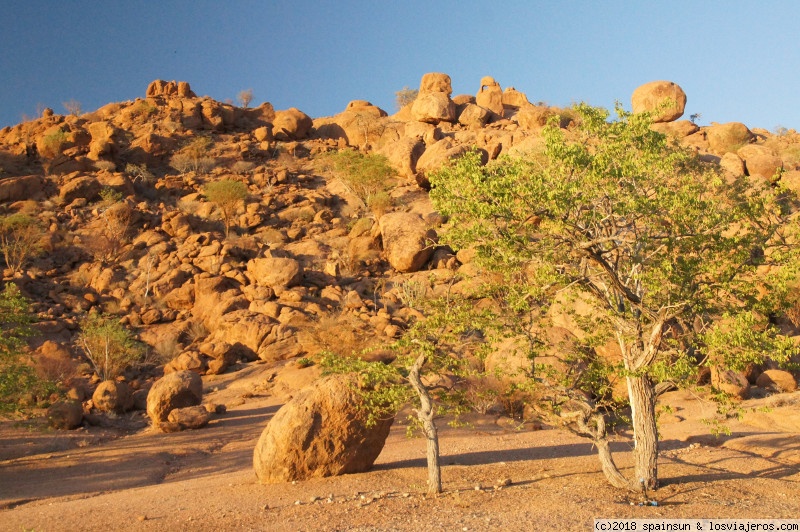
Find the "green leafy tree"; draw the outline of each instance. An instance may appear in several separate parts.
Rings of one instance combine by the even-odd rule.
[[[635,479],[625,479],[616,468],[607,449],[600,451],[605,473],[614,486],[636,489],[657,487],[658,440],[655,403],[657,382],[678,377],[675,370],[687,373],[701,357],[718,357],[725,342],[736,339],[737,350],[724,350],[725,355],[785,360],[790,352],[766,320],[722,319],[726,316],[767,316],[780,307],[796,274],[797,225],[781,190],[764,187],[743,177],[726,182],[713,167],[701,164],[691,152],[673,145],[662,135],[651,130],[647,114],[631,115],[619,109],[613,121],[606,110],[577,105],[578,126],[571,132],[557,128],[554,121],[544,129],[544,151],[515,159],[506,158],[482,167],[478,154],[467,155],[431,177],[433,204],[451,221],[441,240],[456,249],[475,248],[477,263],[500,277],[493,288],[508,316],[525,316],[533,353],[547,343],[548,307],[571,291],[592,304],[588,348],[610,338],[619,346],[624,366],[618,370],[626,381],[633,428]],[[582,432],[603,443],[606,423],[598,410],[587,407],[576,423]]]
[[[0,413],[7,414],[20,409],[20,400],[24,395],[32,393],[35,395],[50,392],[51,388],[48,384],[37,377],[32,366],[23,361],[23,351],[27,338],[31,336],[33,332],[31,325],[34,319],[29,309],[29,302],[24,298],[15,284],[7,283],[0,295]]]
[[[0,251],[3,255],[7,266],[15,273],[20,271],[31,257],[40,251],[43,235],[43,231],[36,218],[20,213],[16,213],[0,218]]]
[[[239,204],[247,198],[247,185],[239,181],[228,179],[212,182],[205,186],[204,193],[209,200],[217,205],[221,212],[225,223],[225,237],[228,238],[231,222],[233,217]]]
[[[104,380],[114,379],[128,367],[141,361],[143,353],[142,345],[135,340],[132,333],[128,330],[114,317],[93,313],[86,316],[81,322],[81,331],[77,343],[92,364],[98,376]]]

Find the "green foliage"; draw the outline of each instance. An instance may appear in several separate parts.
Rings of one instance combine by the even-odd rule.
[[[367,425],[372,427],[378,420],[392,416],[405,404],[411,399],[411,393],[400,366],[378,362],[367,362],[356,356],[344,356],[328,351],[323,353],[320,363],[323,368],[323,374],[339,374],[344,373],[357,375],[360,393],[362,400],[359,406],[367,413]]]
[[[111,187],[106,186],[101,189],[100,193],[101,201],[107,206],[117,203],[121,201],[123,197],[122,193],[118,191]]]
[[[365,154],[351,150],[341,150],[327,153],[322,157],[323,165],[329,170],[333,171],[345,184],[364,204],[368,208],[374,211],[384,211],[391,207],[391,199],[388,195],[388,191],[392,183],[396,173],[384,156],[377,154]]]
[[[81,331],[77,342],[101,379],[106,380],[114,379],[128,367],[141,361],[144,351],[140,343],[133,337],[132,333],[111,316],[93,313],[86,316],[80,323]]]
[[[151,183],[155,181],[155,175],[149,170],[145,164],[138,165],[130,163],[128,163],[125,168],[125,173],[131,178],[132,182],[140,181],[144,183]]]
[[[403,88],[395,93],[395,98],[397,109],[399,110],[410,104],[414,102],[418,96],[419,91],[415,89],[411,89],[407,86],[404,86]]]
[[[752,307],[762,311],[776,308],[787,293],[788,279],[796,273],[791,259],[797,251],[786,244],[789,233],[797,233],[775,191],[743,178],[727,185],[712,167],[701,165],[691,152],[670,144],[664,136],[650,129],[647,115],[629,115],[618,109],[618,120],[608,121],[608,111],[581,105],[575,108],[581,119],[574,137],[552,125],[544,129],[545,147],[543,153],[525,158],[507,159],[482,167],[477,154],[467,156],[431,177],[433,204],[452,221],[442,240],[455,248],[475,247],[479,264],[501,275],[508,306],[519,313],[548,307],[563,288],[575,287],[592,299],[597,311],[594,319],[606,324],[623,347],[629,372],[639,372],[653,366],[659,356],[669,356],[704,346],[683,341],[692,328],[678,325],[696,317],[702,320],[716,319],[725,312],[737,314]],[[782,266],[762,275],[760,265]]]
[[[206,185],[204,191],[206,197],[218,206],[222,213],[225,224],[226,232],[225,236],[228,237],[230,228],[231,220],[239,203],[246,199],[248,191],[247,186],[242,182],[229,179],[223,179],[223,180],[212,182]]]
[[[54,158],[60,154],[68,140],[68,136],[66,132],[60,129],[58,129],[44,136],[43,135],[39,148],[41,155],[48,158]]]
[[[26,344],[26,339],[34,333],[30,325],[35,321],[29,309],[29,303],[22,295],[16,285],[8,282],[0,295],[0,415],[21,410],[20,400],[26,395],[42,396],[52,391],[53,386],[37,377],[32,366],[23,362],[22,351]]]
[[[34,218],[28,215],[20,213],[16,213],[0,218],[0,251],[3,255],[7,266],[14,272],[19,272],[29,259],[41,250],[41,243],[44,233],[38,221]]]

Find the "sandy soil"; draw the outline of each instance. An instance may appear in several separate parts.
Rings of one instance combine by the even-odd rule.
[[[0,530],[11,530],[415,530],[588,530],[595,517],[690,518],[797,518],[800,514],[800,393],[748,402],[743,420],[730,419],[731,436],[716,440],[699,418],[714,407],[685,392],[667,397],[675,412],[662,419],[662,451],[659,464],[662,487],[651,495],[659,506],[638,506],[638,500],[607,485],[590,443],[561,429],[533,430],[504,418],[482,416],[471,418],[472,428],[443,428],[441,436],[445,493],[438,497],[425,496],[424,440],[406,438],[404,425],[396,424],[372,472],[279,485],[259,485],[252,469],[252,449],[265,424],[280,405],[273,396],[249,392],[262,377],[258,366],[234,379],[215,383],[209,398],[229,405],[229,411],[202,430],[162,435],[145,428],[127,436],[119,427],[83,429],[69,433],[49,431],[38,426],[7,423],[0,425]],[[613,445],[619,466],[630,475],[629,441],[622,434]],[[120,426],[144,422],[134,415],[116,421]]]

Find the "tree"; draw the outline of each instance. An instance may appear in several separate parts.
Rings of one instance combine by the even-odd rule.
[[[204,191],[207,198],[218,206],[222,213],[225,225],[225,237],[228,237],[232,218],[238,205],[247,197],[247,186],[241,182],[228,179],[218,181],[207,184]]]
[[[15,273],[19,272],[29,259],[40,250],[43,232],[37,220],[25,214],[17,213],[0,218],[0,251],[3,255],[7,266]]]
[[[532,351],[547,343],[541,332],[548,328],[548,309],[566,292],[575,291],[594,306],[588,348],[611,336],[621,352],[633,427],[635,479],[627,481],[614,466],[608,448],[600,449],[604,469],[613,485],[635,489],[657,487],[658,442],[655,405],[657,382],[671,378],[670,370],[693,368],[702,357],[714,357],[719,345],[738,345],[739,349],[725,352],[729,358],[760,355],[785,360],[790,352],[766,320],[736,319],[743,316],[768,316],[782,305],[796,271],[797,222],[784,193],[741,177],[726,182],[714,167],[702,164],[692,153],[670,143],[665,136],[651,130],[648,114],[631,115],[617,108],[617,118],[610,121],[608,111],[578,104],[578,126],[572,133],[558,128],[555,121],[543,130],[545,145],[543,152],[481,166],[479,154],[469,154],[431,177],[431,199],[438,210],[450,219],[449,229],[439,236],[455,249],[475,248],[478,264],[501,276],[493,288],[509,315],[528,316],[526,332],[533,336]],[[604,442],[605,424],[600,412],[590,406],[577,421],[580,432]]]
[[[253,97],[253,93],[252,89],[241,90],[237,97],[243,108],[248,108],[250,103],[252,102]]]
[[[104,380],[110,380],[115,378],[119,375],[129,366],[141,360],[143,351],[141,346],[127,329],[112,317],[93,313],[86,316],[81,322],[81,333],[78,338],[78,344],[95,369],[98,376]]]
[[[66,111],[71,115],[76,117],[82,114],[82,107],[81,103],[74,99],[70,99],[70,100],[62,103]]]
[[[22,360],[22,351],[28,338],[34,333],[30,326],[35,320],[29,308],[29,302],[22,295],[16,285],[8,282],[0,294],[0,413],[8,413],[19,409],[19,403],[23,395],[30,393],[47,393],[52,390],[48,384],[37,377],[32,366]]]
[[[418,95],[419,91],[415,89],[411,89],[407,86],[402,87],[404,88],[395,93],[396,105],[399,110],[412,103],[415,101]]]

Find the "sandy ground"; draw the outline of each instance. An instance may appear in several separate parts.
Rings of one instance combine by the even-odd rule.
[[[256,368],[238,380],[216,383],[209,397],[229,405],[229,411],[202,430],[162,435],[145,428],[127,436],[112,428],[57,432],[36,426],[5,423],[0,426],[0,530],[99,530],[589,530],[594,518],[800,518],[800,405],[800,393],[753,402],[743,420],[730,419],[731,436],[719,440],[709,435],[708,427],[696,420],[712,407],[690,394],[678,393],[669,398],[675,413],[663,417],[659,472],[663,487],[651,494],[659,506],[638,506],[637,499],[610,487],[604,480],[590,442],[561,429],[535,430],[500,417],[471,417],[472,428],[443,428],[441,435],[444,493],[438,497],[425,496],[424,440],[405,437],[405,427],[397,422],[372,472],[279,485],[259,485],[252,469],[252,451],[259,434],[279,405],[271,395],[242,392],[260,376]],[[617,462],[626,474],[632,473],[628,440],[622,434],[613,445]],[[117,422],[137,423],[136,415]]]

